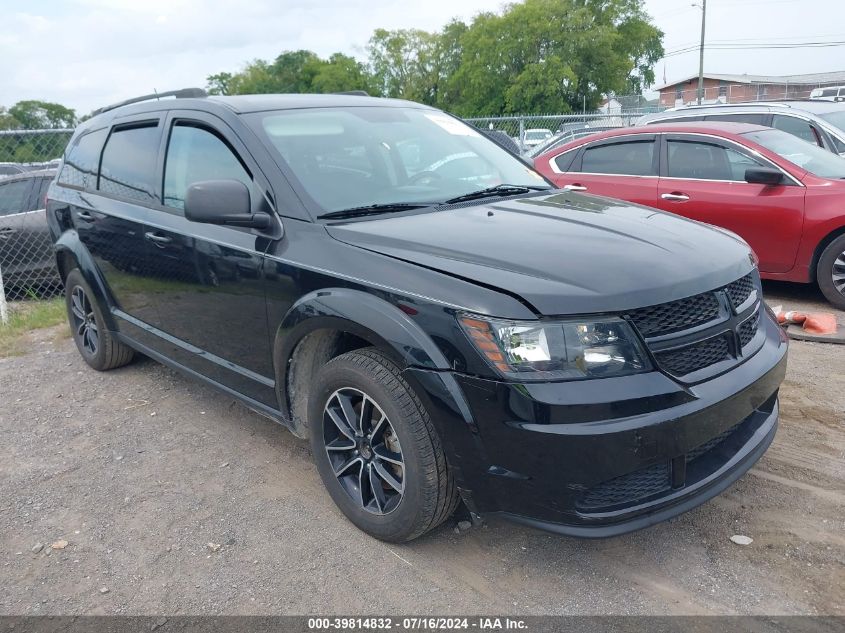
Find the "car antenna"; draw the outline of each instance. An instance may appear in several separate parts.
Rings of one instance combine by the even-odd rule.
[[[160,98],[158,94],[156,89],[154,87],[154,93],[156,100],[160,100]]]

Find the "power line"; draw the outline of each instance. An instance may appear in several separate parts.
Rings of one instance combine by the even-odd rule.
[[[819,48],[836,47],[845,45],[845,41],[836,41],[834,42],[808,42],[785,44],[787,43],[773,44],[715,44],[705,43],[705,49],[710,50],[749,50],[782,49]],[[684,48],[669,51],[664,54],[663,58],[679,55],[699,50],[699,45],[691,45]]]

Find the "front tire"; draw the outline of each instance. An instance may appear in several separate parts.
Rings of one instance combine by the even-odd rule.
[[[87,364],[98,371],[110,370],[128,364],[133,358],[134,354],[133,350],[116,339],[113,333],[107,330],[101,307],[97,301],[90,287],[78,269],[72,269],[65,281],[65,295],[68,318],[74,340],[81,355]]]
[[[318,471],[334,502],[352,523],[375,538],[391,542],[406,542],[418,537],[440,524],[455,511],[459,498],[454,480],[447,465],[441,442],[422,403],[393,362],[376,349],[365,349],[346,353],[332,360],[321,368],[309,400],[308,416],[312,449]]]
[[[832,241],[821,254],[817,267],[817,281],[821,290],[829,302],[838,309],[845,310],[845,234]]]

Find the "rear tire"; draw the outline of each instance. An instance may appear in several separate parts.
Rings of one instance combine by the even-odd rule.
[[[98,371],[110,370],[128,364],[134,358],[134,351],[116,339],[114,334],[106,329],[102,309],[90,287],[79,270],[75,268],[68,275],[65,281],[65,296],[68,318],[74,340],[80,353],[87,364]]]
[[[845,310],[845,234],[832,241],[823,251],[818,262],[816,274],[819,287],[829,302],[835,307],[841,310]]]
[[[394,363],[379,351],[370,348],[347,353],[333,359],[321,368],[309,399],[308,416],[312,448],[317,469],[333,501],[352,523],[375,538],[390,542],[406,542],[418,537],[440,524],[453,513],[459,501],[459,496],[438,435],[422,403]]]

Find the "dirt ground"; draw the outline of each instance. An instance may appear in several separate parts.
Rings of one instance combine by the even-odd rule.
[[[307,613],[578,614],[845,614],[845,346],[792,342],[788,375],[781,392],[782,425],[770,450],[754,468],[726,493],[673,521],[611,540],[587,541],[561,537],[498,521],[456,534],[454,520],[408,546],[385,545],[359,532],[335,509],[312,466],[307,444],[223,395],[144,358],[121,370],[100,374],[88,369],[69,340],[47,330],[32,337],[32,353],[0,362],[0,614],[302,614]],[[829,310],[812,288],[773,284],[765,286],[770,303]],[[751,545],[734,545],[732,535],[753,537]]]

